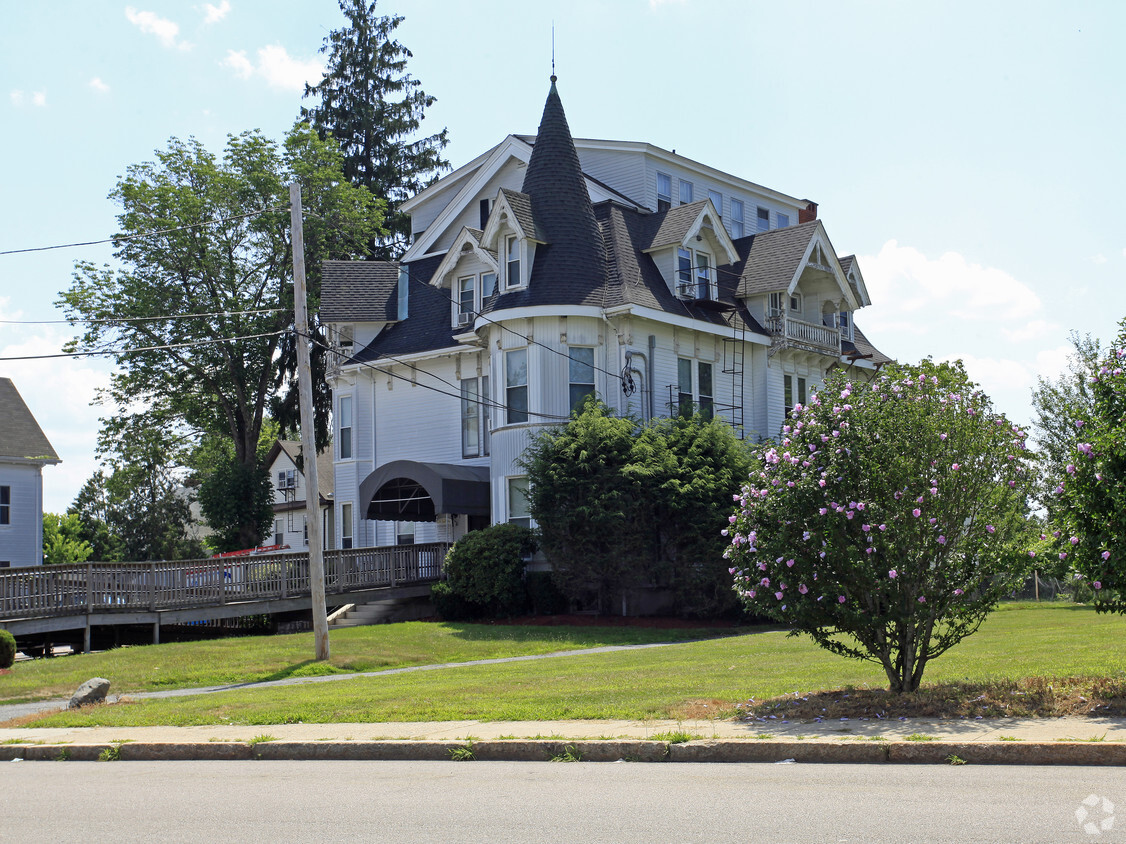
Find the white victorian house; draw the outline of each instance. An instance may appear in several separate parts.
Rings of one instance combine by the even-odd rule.
[[[871,302],[855,258],[838,256],[812,202],[786,195],[646,143],[572,139],[553,77],[537,136],[512,135],[402,204],[412,217],[413,242],[400,262],[325,262],[320,317],[329,325],[338,353],[327,374],[334,394],[336,535],[342,547],[454,540],[468,530],[492,522],[528,522],[521,454],[537,429],[565,421],[586,395],[594,393],[619,412],[647,420],[693,406],[728,421],[741,436],[757,440],[778,434],[786,412],[837,366],[873,372],[889,359],[874,348],[855,325],[854,313]]]
[[[0,377],[0,568],[41,565],[43,558],[43,499],[42,466],[57,464],[61,461],[10,379]]]

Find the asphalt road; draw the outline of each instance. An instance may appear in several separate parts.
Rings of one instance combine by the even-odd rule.
[[[1115,768],[928,766],[426,762],[70,762],[4,763],[4,796],[0,804],[0,841],[92,840],[116,842],[319,842],[345,837],[351,841],[414,842],[789,842],[1011,842],[1126,841],[1126,770]],[[1082,808],[1085,822],[1104,826],[1096,834],[1085,831],[1075,813]]]

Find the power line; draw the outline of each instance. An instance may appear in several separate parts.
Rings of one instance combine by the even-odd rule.
[[[233,337],[213,338],[174,344],[168,344],[127,349],[119,349],[93,350],[36,355],[0,357],[0,361],[15,361],[98,356],[121,356],[141,352],[169,350],[199,346],[269,337],[284,334],[285,330]]]
[[[453,384],[425,370],[387,355],[383,356],[375,361],[356,361],[339,350],[313,337],[306,337],[315,345],[319,346],[329,353],[333,354],[349,363],[372,369],[384,373],[388,376],[437,393],[464,401],[471,401],[475,404],[489,408],[507,411],[513,410],[509,405],[479,396],[475,399],[470,399],[460,392],[452,393],[431,385],[420,383],[410,378],[379,367],[379,361],[391,361],[439,379],[456,388]],[[533,417],[556,421],[567,421],[572,417],[541,413],[529,410],[521,409],[517,411]]]
[[[0,324],[31,325],[66,324],[71,325],[80,324],[117,324],[139,322],[153,322],[185,319],[238,316],[287,312],[287,309],[274,308],[264,309],[171,315],[144,317],[119,317],[98,319],[80,318],[57,320],[0,320]]]
[[[181,226],[138,233],[133,235],[120,235],[105,239],[48,246],[17,249],[0,251],[0,255],[19,254],[89,246],[111,243],[115,244],[122,243],[150,236],[192,229],[214,224],[249,218],[273,211],[289,209],[288,203],[283,205],[273,206],[239,215],[233,215]]]

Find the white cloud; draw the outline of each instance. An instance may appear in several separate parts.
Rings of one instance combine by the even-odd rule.
[[[272,45],[258,49],[256,65],[247,56],[245,51],[229,50],[226,58],[222,61],[222,65],[230,68],[241,78],[259,77],[265,80],[271,87],[297,92],[302,92],[306,83],[318,83],[323,75],[324,67],[319,59],[302,60],[290,56],[284,47],[279,45]]]
[[[91,404],[99,388],[109,386],[110,364],[104,361],[73,358],[46,358],[37,360],[7,361],[3,362],[3,376],[10,377],[63,463],[44,469],[44,510],[58,513],[66,509],[84,482],[97,468],[96,449],[100,415],[105,410]],[[0,346],[0,357],[16,357],[57,354],[71,335],[64,326],[5,326],[5,344]],[[0,298],[0,319],[21,319],[22,313],[11,309],[10,300]]]
[[[662,6],[675,5],[685,5],[688,0],[649,0],[650,9],[656,9]]]
[[[1101,265],[1106,264],[1108,259],[1101,252],[1091,257],[1092,262],[1097,265]]]
[[[237,76],[244,79],[249,78],[253,73],[254,69],[253,65],[247,57],[245,51],[240,51],[228,50],[227,57],[221,63],[222,65],[233,69]]]
[[[1050,380],[1055,380],[1068,372],[1070,359],[1075,353],[1075,347],[1069,344],[1038,352],[1035,359],[1036,365],[1036,376]]]
[[[288,90],[303,91],[306,82],[318,83],[323,75],[324,67],[321,61],[317,59],[300,60],[289,56],[285,48],[279,45],[274,45],[261,48],[258,52],[258,71],[272,87]]]
[[[932,313],[937,309],[956,319],[992,321],[1026,319],[1039,311],[1043,305],[1036,293],[1003,270],[972,263],[956,252],[948,252],[936,259],[929,258],[917,249],[900,245],[894,240],[889,240],[877,256],[862,256],[860,264],[874,303],[893,302],[902,310]]]
[[[1059,326],[1041,319],[1037,319],[1029,322],[1023,326],[1013,329],[1002,327],[1002,334],[1011,342],[1021,342],[1038,338],[1058,330]]]
[[[12,90],[9,95],[11,103],[18,108],[28,105],[41,108],[46,106],[46,93],[42,91],[34,92],[27,96],[23,90]]]
[[[187,42],[178,41],[179,25],[172,21],[158,16],[154,13],[149,11],[139,11],[132,7],[126,7],[125,12],[127,19],[145,33],[155,35],[165,47],[189,50],[190,46]]]
[[[100,93],[105,93],[109,92],[110,88],[100,77],[94,77],[88,83],[89,87]]]
[[[220,21],[224,19],[230,11],[231,8],[229,0],[223,0],[218,7],[209,3],[204,3],[205,17],[204,24],[212,24]]]

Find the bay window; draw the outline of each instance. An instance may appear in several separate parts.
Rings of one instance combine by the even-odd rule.
[[[513,424],[527,422],[529,418],[527,348],[508,351],[505,356],[505,399],[507,422]]]
[[[571,414],[578,412],[587,398],[593,396],[595,392],[594,361],[594,349],[590,347],[570,347],[569,352],[569,405]]]

